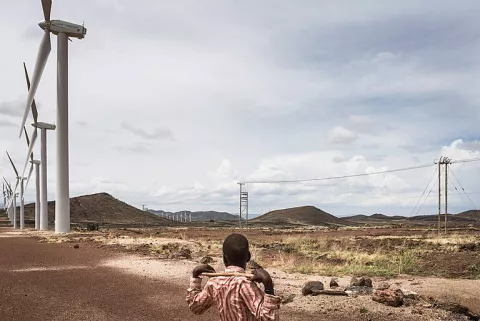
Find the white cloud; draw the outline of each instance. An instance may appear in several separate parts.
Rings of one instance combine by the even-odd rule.
[[[224,159],[219,166],[216,171],[212,173],[213,177],[214,177],[218,179],[226,179],[233,180],[238,179],[238,172],[233,166],[230,160],[226,159]]]
[[[354,142],[358,139],[358,135],[355,133],[344,127],[340,126],[335,127],[329,131],[328,136],[328,141],[333,144],[349,144]]]
[[[333,3],[306,0],[302,5],[286,1],[223,1],[207,4],[189,0],[183,2],[107,0],[55,3],[51,15],[80,24],[84,19],[88,32],[84,40],[74,40],[69,47],[70,178],[72,195],[105,190],[134,205],[166,208],[214,209],[236,212],[238,205],[238,180],[276,180],[336,176],[429,163],[441,155],[458,159],[478,156],[479,93],[475,85],[479,82],[480,66],[477,55],[478,1],[466,0],[459,6],[454,3],[440,3],[432,12],[430,3],[422,1],[342,1]],[[428,169],[341,180],[293,184],[250,185],[252,213],[278,206],[314,204],[337,214],[364,212],[409,213],[429,180],[433,169]],[[0,30],[0,37],[9,45],[0,62],[0,150],[8,150],[15,162],[21,164],[25,158],[26,145],[16,137],[18,129],[4,124],[18,124],[26,92],[22,63],[24,59],[32,72],[42,32],[36,23],[42,16],[40,4],[22,0],[10,3],[8,11],[0,11],[0,21],[9,26]],[[37,93],[39,120],[54,123],[56,118],[56,52],[52,51]],[[477,164],[473,162],[451,165],[467,191],[476,192]],[[55,199],[56,163],[56,132],[50,132],[48,138],[49,199]],[[12,172],[4,154],[0,162],[0,173],[12,180]],[[460,198],[452,192],[453,210],[466,209]],[[435,211],[435,201],[425,203],[425,211]],[[33,199],[33,190],[29,187],[26,198]],[[479,203],[480,195],[471,194]],[[39,155],[39,143],[34,152]]]

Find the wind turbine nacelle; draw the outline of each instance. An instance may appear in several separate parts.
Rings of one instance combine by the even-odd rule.
[[[56,35],[60,33],[65,33],[68,37],[72,37],[80,39],[84,38],[86,34],[87,30],[84,26],[71,23],[60,20],[52,20],[50,21],[44,21],[39,23],[40,29],[47,30]]]

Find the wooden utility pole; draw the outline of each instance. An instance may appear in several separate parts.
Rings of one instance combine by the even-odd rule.
[[[445,165],[444,169],[445,171],[445,202],[444,225],[444,233],[447,234],[448,211],[448,165],[452,163],[450,158],[441,156],[438,162],[438,225],[437,230],[438,228],[438,234],[440,234],[441,226],[441,165]]]
[[[448,165],[451,164],[451,159],[445,157],[443,161],[443,162],[445,166],[445,228],[445,234],[447,234],[447,227],[448,209]]]
[[[442,158],[441,156],[438,162],[438,228],[438,235],[440,234],[441,216],[441,170]]]

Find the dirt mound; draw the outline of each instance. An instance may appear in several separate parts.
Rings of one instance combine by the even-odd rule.
[[[106,224],[147,224],[170,225],[175,225],[170,221],[134,207],[113,197],[112,195],[105,193],[94,194],[81,196],[70,199],[70,211],[72,223],[98,222]],[[49,223],[54,223],[55,215],[55,202],[51,200],[48,204],[48,217]],[[28,220],[34,220],[34,209],[35,203],[25,205],[25,218]]]
[[[346,222],[336,217],[313,206],[301,206],[303,207],[298,207],[281,210],[277,210],[269,212],[261,216],[251,220],[252,223],[275,224],[284,224],[307,225],[334,226],[342,226],[346,225]]]

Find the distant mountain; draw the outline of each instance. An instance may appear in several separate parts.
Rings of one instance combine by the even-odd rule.
[[[447,216],[447,220],[451,222],[473,223],[479,221],[480,223],[480,219],[470,218],[472,217],[466,217],[459,214],[448,214]],[[438,222],[438,214],[433,214],[435,215],[423,215],[406,218],[410,221],[417,221],[434,222]],[[445,215],[442,212],[441,216],[441,220],[443,223]]]
[[[274,225],[283,224],[313,225],[327,226],[334,225],[340,225],[344,226],[346,222],[343,220],[336,217],[313,206],[304,206],[300,207],[271,211],[250,221],[251,223],[276,224]]]
[[[359,223],[373,223],[378,224],[386,222],[390,222],[395,223],[396,220],[398,224],[399,223],[406,223],[410,222],[416,224],[420,222],[430,223],[434,223],[438,222],[438,214],[428,215],[421,215],[409,217],[401,216],[389,216],[382,214],[377,213],[372,215],[356,215],[348,217],[343,217],[342,219],[352,222]],[[455,214],[448,214],[447,220],[453,222],[470,224],[471,223],[480,223],[480,210],[470,210],[461,213]],[[444,213],[441,216],[442,223],[444,219]]]
[[[226,212],[206,211],[195,211],[193,212],[189,211],[169,212],[161,210],[150,210],[148,211],[158,216],[171,215],[183,214],[182,213],[186,212],[189,216],[191,212],[192,221],[199,222],[207,222],[212,220],[215,221],[238,221],[239,218],[238,215],[234,215]]]
[[[407,218],[403,216],[388,216],[383,214],[379,214],[377,213],[370,216],[370,217],[374,219],[381,220],[403,220]]]
[[[470,210],[456,214],[457,217],[460,217],[474,220],[480,222],[480,210]]]
[[[106,193],[98,193],[96,194],[86,195],[75,197],[70,199],[70,208],[71,222],[76,223],[95,222],[109,224],[150,224],[170,226],[178,224],[141,210],[115,198],[111,195]],[[55,215],[55,201],[48,201],[48,219],[49,223],[54,223]],[[34,203],[25,205],[25,218],[30,221],[34,220]],[[17,213],[20,211],[17,207]]]

